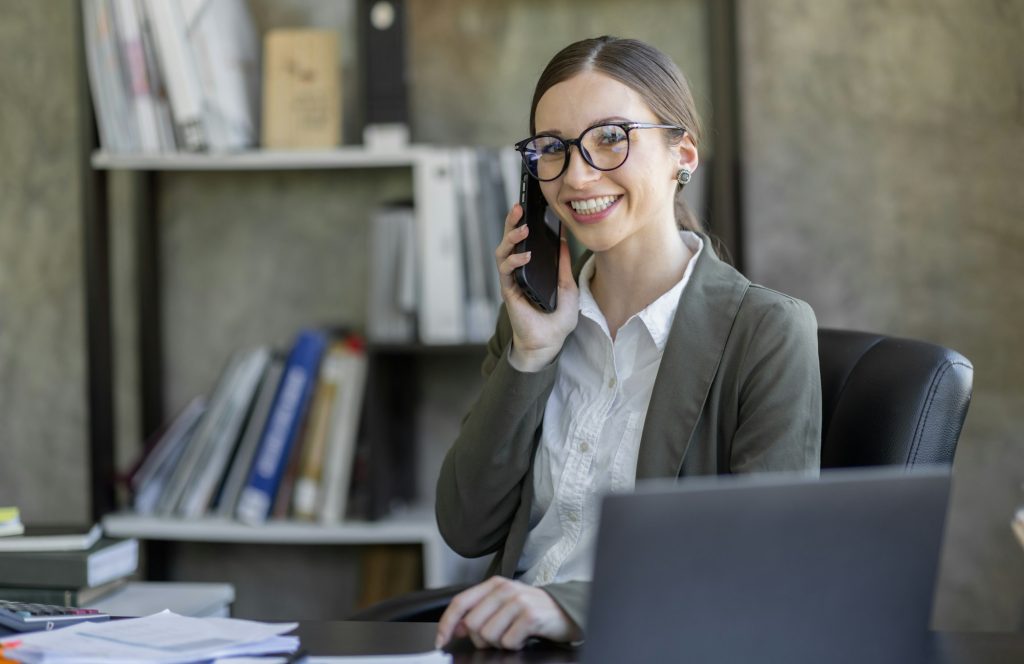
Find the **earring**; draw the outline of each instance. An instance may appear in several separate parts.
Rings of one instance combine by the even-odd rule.
[[[677,174],[676,179],[679,184],[684,186],[690,182],[692,174],[690,170],[686,168],[681,168]]]

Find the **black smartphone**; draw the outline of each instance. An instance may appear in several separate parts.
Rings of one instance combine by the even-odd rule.
[[[524,213],[516,227],[526,224],[530,228],[526,238],[516,245],[516,252],[532,251],[530,262],[514,270],[513,274],[518,285],[536,307],[546,312],[553,312],[557,305],[557,287],[559,267],[561,221],[553,211],[549,209],[541,190],[539,181],[531,177],[524,166],[521,175],[520,203]]]

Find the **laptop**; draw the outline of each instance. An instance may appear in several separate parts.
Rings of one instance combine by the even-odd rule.
[[[923,661],[930,646],[929,623],[950,484],[948,467],[911,471],[891,468],[825,471],[817,478],[789,474],[690,478],[682,482],[638,484],[635,493],[607,495],[603,501],[583,657],[583,663],[670,662],[900,663]]]

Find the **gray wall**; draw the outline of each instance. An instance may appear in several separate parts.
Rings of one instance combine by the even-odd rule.
[[[862,329],[928,340],[960,350],[975,364],[974,397],[956,458],[954,497],[935,621],[942,627],[1024,628],[1024,556],[1007,526],[1014,508],[1024,502],[1024,344],[1024,290],[1020,282],[1024,259],[1024,167],[1024,2],[846,0],[823,2],[749,0],[741,3],[746,198],[746,252],[750,277],[811,302],[822,326]]]
[[[75,27],[70,3],[20,1],[4,4],[0,30],[0,504],[21,506],[25,518],[34,521],[83,521],[89,518],[87,463],[87,428],[80,206],[81,190],[77,53],[75,49]]]

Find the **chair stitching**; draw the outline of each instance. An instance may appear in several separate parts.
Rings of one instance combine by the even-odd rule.
[[[930,387],[926,403],[926,408],[923,417],[918,420],[912,447],[912,455],[909,466],[916,465],[917,458],[920,450],[920,445],[925,426],[924,426],[929,417],[931,408],[935,401],[935,395],[946,373],[955,366],[959,366],[967,368],[974,368],[969,364],[958,361],[948,361],[943,367],[941,371],[937,372]]]

